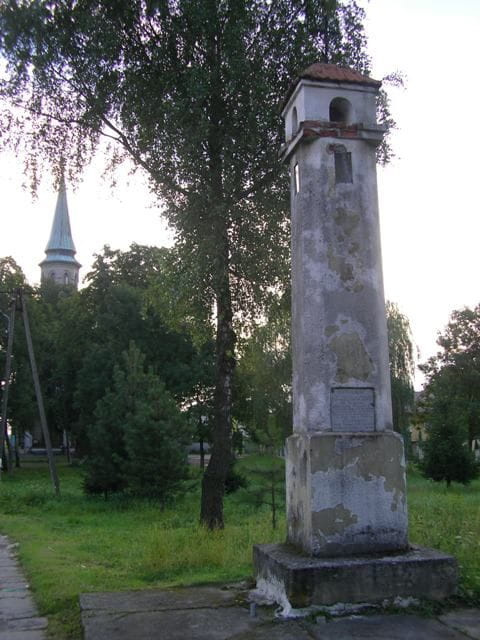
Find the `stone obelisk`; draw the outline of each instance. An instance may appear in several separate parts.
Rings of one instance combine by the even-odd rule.
[[[407,595],[413,572],[418,585],[425,576],[419,574],[433,558],[423,550],[411,551],[408,544],[405,463],[402,438],[392,429],[392,420],[387,333],[382,274],[376,171],[376,149],[383,139],[384,129],[376,123],[376,101],[381,83],[353,70],[320,63],[310,66],[297,79],[286,98],[284,110],[286,141],[281,153],[283,160],[289,163],[291,176],[292,266],[293,410],[293,435],[287,439],[287,546],[256,547],[255,558],[259,583],[297,606],[328,601],[370,601],[396,595]],[[455,564],[452,558],[435,559],[444,588],[451,591],[455,583]],[[336,573],[335,589],[325,592],[327,566]],[[362,558],[353,575],[345,558]],[[399,567],[411,576],[405,581],[391,577]],[[305,581],[305,568],[300,558],[307,558],[309,580]],[[394,556],[399,559],[393,566],[389,559]],[[379,578],[375,589],[370,583]]]

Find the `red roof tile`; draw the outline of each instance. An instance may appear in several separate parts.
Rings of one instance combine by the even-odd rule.
[[[314,63],[298,75],[297,77],[314,80],[361,84],[379,87],[382,83],[353,69],[344,67],[340,67],[334,64],[320,63]]]
[[[301,79],[309,79],[311,80],[343,83],[360,84],[377,88],[381,87],[381,82],[352,69],[344,67],[340,67],[334,64],[324,63],[314,63],[307,68],[296,77],[294,81],[290,86],[284,99],[282,104],[282,108],[286,105],[290,97]]]

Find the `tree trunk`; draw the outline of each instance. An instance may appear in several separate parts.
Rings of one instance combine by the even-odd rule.
[[[204,443],[203,436],[200,436],[199,441],[200,466],[201,470],[203,471],[205,467],[205,456]]]
[[[207,219],[211,221],[212,226],[207,235],[212,250],[213,286],[215,295],[217,318],[216,341],[216,375],[214,401],[214,423],[212,448],[210,460],[202,480],[201,523],[210,529],[224,528],[223,502],[225,483],[230,466],[232,453],[231,441],[232,423],[232,389],[235,364],[234,355],[236,338],[233,328],[233,318],[230,279],[230,250],[228,230],[229,222],[229,214],[223,187],[223,157],[226,107],[223,101],[220,41],[219,37],[220,27],[217,0],[205,0],[205,5],[209,17],[206,36],[206,66],[209,70],[211,81],[211,97],[208,105],[210,125],[207,145],[210,170],[207,190],[209,198]]]
[[[21,465],[20,460],[19,435],[17,427],[14,432],[14,445],[15,467],[19,469]]]
[[[276,527],[276,509],[275,492],[276,488],[275,477],[275,472],[272,473],[271,484],[271,496],[272,518],[272,527],[275,531]]]
[[[69,435],[67,431],[65,431],[66,456],[68,465],[71,465],[71,458],[70,443],[70,439]]]
[[[8,435],[7,430],[7,426],[5,426],[4,443],[5,441],[5,467],[10,474],[13,470],[13,452],[11,439]]]
[[[214,403],[214,411],[215,415],[213,437],[213,443],[210,460],[202,479],[201,523],[210,529],[224,528],[223,514],[223,500],[226,480],[231,460],[232,392],[233,375],[235,364],[234,353],[236,337],[233,328],[232,321],[233,317],[228,267],[228,243],[224,238],[223,265],[217,281],[217,323],[216,346],[216,383]]]

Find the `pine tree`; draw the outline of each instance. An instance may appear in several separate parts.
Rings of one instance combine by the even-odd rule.
[[[186,446],[190,437],[187,423],[160,379],[151,370],[145,371],[145,357],[132,341],[128,351],[123,353],[123,365],[115,367],[113,388],[98,402],[95,412],[96,421],[88,430],[92,451],[88,464],[88,471],[85,483],[86,490],[93,493],[115,491],[127,489],[135,494],[154,497],[164,503],[179,488],[187,473]]]
[[[245,500],[252,503],[257,507],[265,505],[270,508],[271,514],[272,528],[276,529],[278,521],[278,509],[284,506],[285,498],[285,463],[283,459],[269,453],[263,453],[249,456],[239,461],[236,468],[247,480],[247,486],[243,489],[241,494]]]
[[[265,505],[270,506],[272,521],[272,529],[276,528],[278,519],[277,514],[279,508],[283,507],[285,500],[285,460],[279,456],[279,451],[283,449],[284,443],[283,423],[277,420],[277,416],[269,415],[262,426],[255,431],[255,439],[260,445],[260,453],[241,459],[236,466],[237,472],[245,477],[247,486],[242,492],[245,499],[258,507]]]
[[[118,379],[122,373],[118,369],[115,373],[115,382],[114,389],[108,391],[102,399],[98,401],[94,414],[96,421],[87,428],[87,434],[90,444],[90,454],[87,460],[84,484],[85,491],[92,494],[103,493],[106,500],[109,493],[121,491],[127,487],[127,480],[125,466],[126,456],[123,433],[123,425],[126,409],[124,402],[115,389]]]
[[[133,411],[129,413],[124,425],[125,443],[128,461],[127,466],[130,489],[137,494],[151,496],[165,502],[178,490],[182,482],[187,476],[187,446],[191,440],[188,422],[180,412],[175,402],[161,381],[149,370],[142,375],[142,389],[137,388]]]

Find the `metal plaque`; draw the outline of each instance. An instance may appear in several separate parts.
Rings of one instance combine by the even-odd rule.
[[[375,431],[375,394],[373,388],[342,388],[340,387],[331,389],[331,419],[333,431],[351,432],[364,431]]]

